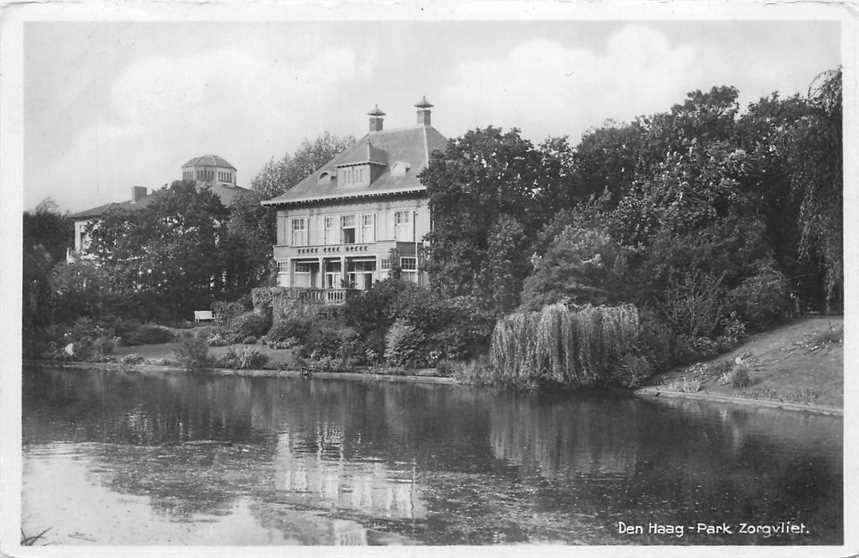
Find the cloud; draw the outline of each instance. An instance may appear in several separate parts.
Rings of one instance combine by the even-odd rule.
[[[42,169],[36,181],[56,185],[73,175],[75,184],[89,191],[64,192],[53,186],[54,197],[61,206],[81,209],[99,203],[123,200],[130,186],[136,184],[156,187],[179,177],[181,164],[192,157],[209,152],[219,153],[239,169],[240,184],[247,185],[263,162],[301,140],[309,129],[331,129],[322,111],[313,109],[329,106],[339,97],[337,84],[344,81],[357,81],[368,75],[375,61],[359,57],[350,49],[336,48],[322,51],[303,61],[286,58],[263,58],[237,48],[226,49],[179,57],[161,57],[144,59],[130,65],[114,80],[110,90],[110,102],[99,119],[82,129],[62,157]]]
[[[462,62],[456,69],[456,81],[442,92],[445,106],[455,107],[472,126],[488,124],[519,127],[527,135],[539,140],[548,135],[572,134],[575,138],[588,128],[601,125],[606,119],[629,120],[638,115],[664,110],[682,100],[688,90],[714,85],[706,79],[705,71],[712,71],[714,63],[702,63],[700,48],[689,45],[671,45],[661,33],[647,27],[627,26],[609,36],[603,50],[571,47],[547,40],[537,39],[517,45],[502,57]]]

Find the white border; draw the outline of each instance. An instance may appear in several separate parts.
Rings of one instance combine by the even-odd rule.
[[[16,556],[125,557],[148,556],[180,557],[189,556],[315,556],[322,552],[336,555],[365,556],[389,555],[428,556],[471,554],[503,557],[535,552],[553,556],[586,555],[603,556],[708,556],[728,554],[733,557],[796,556],[845,556],[859,554],[859,530],[848,527],[859,525],[859,498],[856,489],[859,455],[855,396],[859,391],[859,377],[845,369],[844,454],[845,502],[843,546],[792,547],[722,546],[715,547],[623,546],[546,546],[342,548],[324,547],[259,547],[71,546],[17,547],[20,532],[21,480],[20,316],[21,312],[21,213],[23,209],[22,63],[23,23],[30,21],[165,21],[194,20],[221,21],[400,20],[431,21],[458,20],[742,20],[839,20],[842,24],[842,58],[844,82],[845,218],[845,368],[855,369],[850,363],[857,362],[855,281],[859,273],[859,260],[851,242],[859,233],[859,172],[855,153],[859,153],[856,86],[859,55],[859,0],[832,2],[778,2],[724,1],[720,3],[623,1],[606,4],[587,2],[513,2],[487,1],[458,4],[451,0],[440,2],[329,2],[320,6],[294,2],[214,3],[117,2],[101,2],[12,4],[0,7],[0,135],[0,236],[3,240],[3,266],[0,272],[0,332],[5,356],[0,392],[3,425],[0,434],[0,551]]]

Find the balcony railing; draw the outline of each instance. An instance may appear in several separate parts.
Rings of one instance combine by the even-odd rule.
[[[291,288],[300,300],[307,302],[329,305],[340,305],[345,304],[349,297],[360,291],[358,289],[336,288],[327,289],[309,288]]]

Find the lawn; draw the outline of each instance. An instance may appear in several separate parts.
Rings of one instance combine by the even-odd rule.
[[[210,347],[209,354],[216,359],[222,357],[232,347],[239,349],[247,347],[252,347],[269,357],[267,367],[277,368],[280,363],[290,368],[294,368],[298,366],[294,352],[290,349],[273,349],[259,344],[255,345],[234,344],[220,347]],[[173,351],[181,344],[177,342],[166,343],[116,347],[113,352],[117,357],[129,354],[138,354],[148,360],[173,359]]]
[[[700,392],[728,396],[733,396],[843,408],[843,388],[844,366],[843,343],[843,317],[822,317],[805,319],[768,331],[751,336],[734,350],[706,363],[705,372],[695,376],[701,383]],[[752,366],[749,373],[750,385],[744,388],[719,383],[719,364],[724,369],[730,366],[739,357]],[[673,382],[690,375],[689,368],[679,368],[657,376],[653,384],[670,386]]]

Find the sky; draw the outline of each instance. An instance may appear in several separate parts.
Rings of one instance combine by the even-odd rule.
[[[222,156],[238,169],[238,185],[247,186],[267,161],[295,151],[304,139],[313,139],[323,132],[360,137],[367,131],[367,112],[376,104],[386,112],[385,129],[414,125],[414,105],[424,94],[433,105],[432,124],[448,138],[479,126],[517,127],[533,142],[567,134],[575,143],[587,129],[669,109],[690,91],[724,84],[738,87],[742,106],[776,90],[783,96],[806,92],[815,75],[840,64],[840,28],[838,22],[816,21],[461,21],[453,22],[375,21],[277,22],[27,22],[24,27],[24,209],[30,209],[49,197],[64,211],[78,211],[109,202],[126,201],[134,184],[156,188],[180,178],[183,162],[208,152]]]

